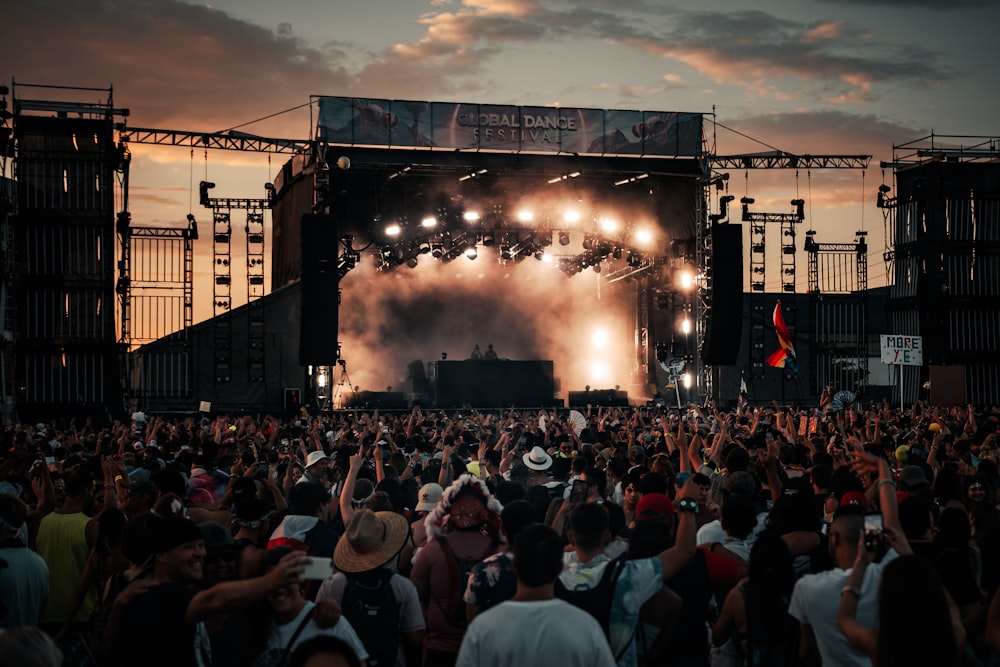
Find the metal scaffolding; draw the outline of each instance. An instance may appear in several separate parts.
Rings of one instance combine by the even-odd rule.
[[[808,287],[810,318],[813,334],[809,381],[811,390],[818,393],[825,387],[830,386],[862,392],[867,388],[869,377],[869,357],[867,292],[868,284],[866,231],[857,231],[854,243],[817,243],[814,230],[806,231],[805,249],[808,255]]]
[[[804,199],[795,199],[790,202],[795,210],[791,214],[750,212],[749,206],[754,203],[754,198],[744,197],[740,201],[742,208],[742,221],[750,223],[750,268],[751,272],[750,287],[751,328],[750,341],[751,348],[750,357],[751,379],[763,380],[765,376],[766,360],[766,333],[769,329],[769,309],[766,302],[766,224],[780,223],[781,237],[780,253],[781,293],[794,295],[796,291],[796,226],[804,220]],[[782,309],[786,324],[794,340],[797,321],[795,298],[782,300]]]

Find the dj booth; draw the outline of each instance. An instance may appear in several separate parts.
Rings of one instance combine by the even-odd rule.
[[[516,406],[553,406],[562,402],[554,398],[555,386],[552,360],[442,360],[429,363],[434,405],[440,408],[446,408],[466,406],[481,408]]]

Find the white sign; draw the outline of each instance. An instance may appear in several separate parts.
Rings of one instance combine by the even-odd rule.
[[[922,365],[922,338],[918,336],[888,335],[881,335],[881,360],[884,364],[897,365],[913,365],[918,366]]]

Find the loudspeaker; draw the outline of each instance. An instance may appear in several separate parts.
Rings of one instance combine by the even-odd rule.
[[[736,363],[742,335],[743,317],[742,307],[743,267],[743,244],[742,225],[732,223],[722,224],[714,223],[712,229],[712,272],[711,307],[701,353],[702,362],[707,365],[732,365]]]
[[[335,219],[328,215],[307,214],[302,216],[300,226],[301,250],[301,308],[299,354],[299,363],[303,366],[333,366],[337,360],[337,346],[339,303],[339,280],[337,270],[337,261],[339,237]]]

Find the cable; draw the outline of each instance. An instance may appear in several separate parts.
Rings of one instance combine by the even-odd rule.
[[[756,139],[746,134],[732,128],[730,128],[716,121],[716,125],[732,132],[740,136],[760,144],[775,151],[784,152],[773,146],[762,141]]]
[[[258,118],[232,127],[230,128],[218,131],[219,134],[231,131],[249,125],[300,109],[304,107],[313,105],[313,100],[299,105]]]

